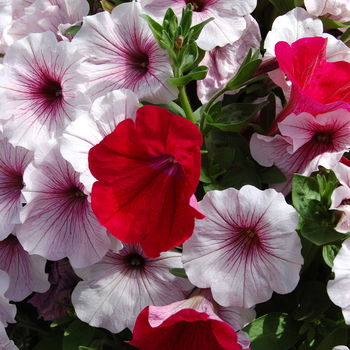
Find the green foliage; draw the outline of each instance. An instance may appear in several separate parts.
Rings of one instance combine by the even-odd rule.
[[[280,14],[284,14],[296,7],[300,7],[304,5],[304,1],[302,0],[270,0],[270,1],[280,13]]]
[[[81,28],[81,26],[72,26],[66,30],[65,35],[69,34],[73,35],[77,34],[77,33]]]
[[[298,322],[294,320],[292,316],[284,313],[271,313],[258,318],[247,326],[242,330],[248,333],[251,342],[250,346],[252,350],[259,350],[263,349],[276,350],[287,350],[297,343],[300,338],[299,330],[300,326]]]
[[[83,322],[78,319],[74,320],[64,333],[62,344],[62,350],[75,350],[81,346],[87,346],[93,337],[95,329],[87,324]]]
[[[182,268],[172,268],[168,270],[170,271],[169,272],[174,275],[178,277],[187,278],[188,278],[184,269]]]

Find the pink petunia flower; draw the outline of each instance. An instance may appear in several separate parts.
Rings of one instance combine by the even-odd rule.
[[[5,239],[12,231],[16,223],[20,223],[20,209],[25,201],[21,193],[23,186],[23,175],[26,168],[33,158],[33,152],[21,147],[13,147],[5,137],[0,142],[0,240]]]
[[[327,39],[319,37],[312,38],[303,38],[298,40],[291,45],[285,42],[278,42],[275,47],[275,52],[280,68],[287,76],[292,83],[291,96],[287,105],[277,117],[271,130],[270,133],[275,132],[278,128],[277,123],[282,121],[289,115],[293,113],[297,115],[303,112],[308,112],[314,116],[341,108],[350,110],[350,63],[342,61],[334,62],[327,62],[326,53]]]
[[[179,252],[172,251],[161,253],[160,257],[153,259],[146,256],[139,245],[125,245],[118,255],[110,250],[101,261],[84,269],[75,269],[77,275],[84,280],[79,282],[72,295],[72,302],[79,318],[92,326],[105,328],[116,334],[128,326],[132,330],[138,314],[147,306],[151,304],[158,305],[166,305],[184,298],[184,292],[194,287],[186,279],[174,276],[169,272],[169,268],[182,268],[181,256]]]
[[[66,305],[71,305],[71,294],[77,283],[77,278],[67,258],[60,260],[52,263],[48,279],[51,285],[49,289],[44,293],[36,293],[28,302],[35,306],[38,311],[39,317],[43,317],[44,320],[55,320],[64,316],[67,314],[67,307],[54,302],[54,300]]]
[[[73,267],[86,267],[100,260],[109,250],[110,242],[105,228],[100,225],[93,212],[85,194],[83,185],[79,181],[79,174],[74,171],[72,167],[60,154],[58,140],[52,140],[41,145],[35,152],[34,161],[27,168],[24,174],[25,187],[23,193],[27,203],[21,212],[20,217],[23,224],[19,226],[16,232],[17,237],[24,248],[31,254],[36,254],[54,261],[68,257]]]
[[[83,70],[90,78],[88,93],[92,100],[104,95],[108,92],[123,88],[131,90],[137,95],[139,99],[153,103],[168,103],[177,98],[178,88],[168,83],[168,78],[173,75],[170,58],[167,52],[159,47],[146,21],[139,16],[143,12],[140,3],[134,2],[118,5],[110,15],[107,11],[95,15],[85,17],[82,27],[72,41],[86,57],[82,65]]]
[[[137,110],[136,123],[131,119],[127,119],[119,123],[114,131],[89,151],[89,165],[91,173],[98,181],[94,183],[91,196],[92,207],[99,221],[114,235],[124,243],[140,243],[147,256],[152,257],[158,257],[160,252],[169,250],[184,242],[192,234],[194,226],[194,218],[203,218],[202,214],[198,212],[190,202],[198,184],[200,175],[200,146],[202,142],[202,136],[198,129],[193,123],[162,108],[151,106],[145,106]]]
[[[333,168],[338,162],[346,150],[350,149],[350,112],[343,109],[337,110],[315,116],[305,112],[298,115],[292,114],[278,124],[281,133],[273,137],[261,135],[255,133],[252,137],[250,143],[251,152],[254,159],[260,164],[267,167],[275,165],[282,171],[287,178],[287,181],[272,186],[277,190],[282,192],[286,195],[290,192],[291,188],[293,174],[296,173],[308,176],[314,171],[318,171],[318,166],[321,165],[329,169]]]
[[[66,42],[57,43],[55,36],[50,32],[36,34],[32,34],[12,45],[4,59],[4,67],[0,72],[0,118],[3,125],[3,133],[14,146],[18,145],[33,150],[41,143],[47,140],[61,136],[63,130],[71,121],[76,119],[83,112],[87,112],[90,108],[91,103],[89,99],[84,93],[88,77],[78,72],[83,57],[76,49],[73,44]]]
[[[232,328],[217,315],[217,304],[213,299],[209,289],[197,289],[189,299],[181,301],[168,305],[159,307],[151,305],[145,308],[137,318],[133,334],[133,339],[130,344],[144,350],[172,349],[177,350],[189,349],[198,350],[241,350],[243,346],[239,344],[236,331]]]
[[[333,266],[332,270],[335,275],[335,279],[328,282],[327,289],[328,294],[332,302],[336,305],[342,308],[342,312],[347,325],[350,325],[350,292],[349,294],[350,286],[350,237],[343,242],[340,250],[335,258],[333,262]]]
[[[45,269],[46,259],[37,255],[29,255],[23,248],[16,237],[13,235],[9,235],[6,239],[0,242],[0,269],[8,273],[10,281],[9,287],[5,294],[11,301],[22,301],[34,291],[39,292],[45,292],[49,289],[50,285],[48,281],[48,274],[45,273]]]
[[[198,205],[206,216],[202,221],[196,221],[194,233],[184,244],[182,260],[189,279],[193,284],[201,288],[210,288],[216,302],[223,306],[249,307],[268,300],[274,291],[281,294],[289,293],[297,286],[299,279],[299,272],[303,262],[300,239],[295,230],[298,224],[298,215],[294,208],[286,203],[284,196],[272,189],[262,191],[250,185],[245,185],[239,191],[233,188],[222,191],[209,191]]]
[[[233,1],[219,0],[201,0],[191,2],[193,11],[192,25],[198,24],[212,17],[215,19],[206,25],[203,29],[197,41],[198,46],[204,50],[211,50],[218,46],[222,47],[228,44],[231,44],[240,38],[246,26],[245,21],[243,17],[253,11],[257,4],[257,0],[237,0]],[[146,11],[162,20],[166,10],[171,7],[177,16],[181,15],[182,11],[190,1],[184,0],[141,0],[140,2]]]

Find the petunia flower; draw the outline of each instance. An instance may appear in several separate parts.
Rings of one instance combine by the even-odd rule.
[[[32,34],[12,45],[5,56],[4,61],[4,67],[0,72],[0,118],[3,124],[3,133],[14,146],[18,145],[33,150],[40,144],[46,140],[61,136],[63,130],[71,121],[76,119],[83,112],[87,112],[90,108],[91,103],[89,99],[84,93],[88,77],[79,72],[79,67],[83,57],[70,42],[62,42],[58,43],[53,33],[46,32],[38,34]]]
[[[82,116],[73,122],[64,130],[62,139],[61,150],[63,157],[71,163],[75,171],[80,172],[80,180],[84,185],[87,192],[91,193],[92,184],[97,180],[92,175],[88,166],[88,153],[90,149],[101,141],[104,137],[113,132],[119,122],[128,118],[135,120],[138,101],[136,94],[130,90],[120,89],[106,94],[100,97],[93,102],[90,113]]]
[[[327,287],[327,291],[330,298],[333,303],[341,308],[346,324],[350,325],[350,292],[349,294],[350,286],[350,240],[348,237],[342,244],[342,246],[335,258],[333,262],[333,266],[332,271],[334,272],[335,276],[334,280],[329,280]]]
[[[297,286],[299,279],[299,272],[303,262],[300,239],[295,230],[298,224],[298,215],[294,208],[286,203],[284,196],[272,189],[262,191],[250,185],[245,185],[239,191],[231,187],[223,191],[209,191],[198,205],[207,218],[196,222],[194,234],[184,243],[182,260],[190,282],[201,288],[211,288],[214,300],[223,306],[232,306],[248,308],[271,298],[273,291],[282,294],[290,293]]]
[[[217,313],[217,304],[213,299],[209,289],[197,289],[189,299],[177,302],[164,306],[149,306],[144,309],[137,318],[133,334],[133,339],[130,344],[144,350],[172,349],[175,350],[190,349],[197,350],[241,350],[242,346],[239,342],[236,332],[230,325],[223,321]],[[239,308],[236,311],[236,318],[239,318]]]
[[[105,228],[100,225],[93,212],[85,194],[83,185],[79,181],[79,174],[74,171],[72,167],[60,154],[58,140],[52,140],[43,144],[35,151],[34,161],[27,168],[24,174],[25,187],[22,191],[27,202],[20,215],[23,224],[18,227],[16,233],[18,239],[24,248],[31,254],[36,254],[54,261],[68,257],[73,267],[86,267],[100,260],[109,250],[110,242]]]
[[[6,239],[0,242],[0,269],[8,273],[10,280],[9,288],[4,295],[12,301],[22,301],[34,291],[39,292],[45,292],[49,289],[50,285],[48,281],[48,275],[45,271],[46,258],[36,255],[30,255],[22,247],[15,235],[9,235]]]
[[[272,186],[277,190],[282,192],[286,195],[290,192],[291,188],[293,174],[297,173],[308,177],[313,171],[317,171],[320,165],[330,169],[336,165],[346,150],[350,149],[350,112],[343,109],[337,110],[315,116],[308,113],[302,113],[298,115],[292,114],[278,124],[281,133],[273,137],[261,135],[255,133],[252,137],[250,143],[251,152],[254,159],[260,164],[266,167],[274,165],[278,167],[284,174],[287,178],[287,181]]]
[[[44,320],[55,320],[64,316],[67,314],[67,307],[54,302],[57,301],[65,305],[71,305],[71,294],[77,283],[77,278],[67,258],[60,260],[52,263],[49,275],[50,288],[44,293],[36,293],[28,302],[35,306],[38,311],[39,317],[43,317]]]
[[[128,326],[132,330],[138,314],[147,306],[151,304],[158,305],[166,305],[184,298],[184,291],[188,291],[193,287],[186,279],[174,276],[169,272],[169,268],[182,268],[180,252],[170,251],[162,254],[157,258],[153,259],[146,256],[139,245],[125,245],[118,255],[110,250],[101,261],[89,267],[82,269],[75,269],[76,274],[83,279],[76,287],[72,294],[72,302],[79,318],[92,326],[105,328],[116,334]]]
[[[200,173],[200,146],[202,142],[202,136],[198,129],[193,123],[162,108],[151,106],[145,106],[138,109],[135,123],[132,119],[127,119],[119,123],[114,131],[89,151],[89,165],[92,175],[99,181],[95,182],[92,189],[91,200],[93,210],[101,224],[105,226],[109,232],[125,243],[140,243],[147,256],[152,257],[158,257],[160,252],[169,250],[182,243],[192,235],[194,224],[194,218],[203,218],[202,214],[198,212],[190,202],[199,181]]]
[[[6,138],[0,139],[0,240],[5,239],[12,231],[16,223],[20,223],[20,215],[19,215],[22,205],[25,201],[22,195],[21,191],[24,185],[23,182],[23,174],[26,168],[33,158],[33,152],[21,147],[13,147]]]
[[[82,66],[83,70],[90,78],[88,93],[92,100],[104,95],[108,92],[123,88],[131,90],[142,100],[153,103],[168,103],[177,98],[178,88],[168,83],[168,78],[173,75],[170,58],[167,52],[159,47],[146,21],[139,16],[143,12],[140,4],[135,2],[118,5],[111,14],[106,11],[95,15],[85,17],[82,27],[72,41],[85,56]]]
[[[204,50],[211,50],[218,46],[222,47],[228,44],[231,44],[240,38],[246,26],[245,21],[243,17],[253,11],[257,4],[257,0],[237,0],[233,1],[219,0],[201,0],[191,2],[193,11],[192,25],[198,24],[212,17],[215,19],[206,25],[203,29],[197,41],[198,46]],[[141,0],[140,2],[146,11],[153,15],[162,19],[167,9],[171,7],[177,16],[181,15],[182,11],[190,1],[184,0]]]
[[[275,47],[275,52],[280,68],[287,76],[292,83],[291,96],[287,105],[277,117],[270,132],[271,133],[277,130],[277,123],[282,121],[289,115],[293,113],[297,115],[303,112],[308,112],[314,116],[341,108],[350,110],[350,63],[342,61],[332,62],[327,62],[326,53],[327,39],[319,37],[312,38],[303,38],[298,40],[291,45],[285,42],[278,42]]]

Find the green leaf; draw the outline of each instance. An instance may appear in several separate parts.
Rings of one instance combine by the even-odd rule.
[[[69,34],[74,35],[78,34],[77,33],[81,28],[81,26],[72,26],[66,30],[65,35]]]
[[[348,41],[350,36],[350,28],[348,28],[342,35],[340,38],[340,40],[344,42],[344,43]]]
[[[288,12],[294,8],[295,8],[294,0],[269,0],[282,15]]]
[[[185,9],[183,9],[182,16],[180,23],[180,25],[182,28],[183,32],[183,36],[187,36],[187,35],[192,23],[192,18],[193,12],[191,11],[185,11]]]
[[[213,190],[224,190],[230,187],[236,188],[238,190],[245,185],[249,184],[261,189],[261,184],[259,179],[254,170],[246,168],[235,168],[229,170],[225,173],[220,181],[203,186],[206,193],[207,192]]]
[[[297,293],[298,291],[298,301],[299,307],[293,314],[294,318],[301,321],[308,322],[312,322],[324,313],[332,304],[328,296],[326,288],[326,284],[318,281],[299,282]]]
[[[188,278],[184,269],[182,268],[172,268],[168,270],[170,271],[169,272],[174,275],[178,277],[187,278]]]
[[[287,180],[285,176],[280,169],[279,169],[275,166],[270,167],[266,168],[266,167],[259,166],[256,170],[257,174],[259,177],[261,182],[264,183],[269,184],[273,184],[282,183]]]
[[[154,20],[148,15],[144,14],[140,14],[139,16],[145,20],[148,24],[157,42],[159,43],[161,39],[162,35],[163,28],[162,27],[159,23]]]
[[[162,33],[162,37],[163,41],[169,48],[173,49],[174,42],[169,35],[167,31],[163,30]]]
[[[49,350],[47,349],[54,350],[62,350],[62,336],[61,334],[58,336],[52,337],[44,339],[33,348],[33,350]]]
[[[62,345],[62,350],[75,350],[81,346],[87,346],[93,337],[95,329],[87,324],[83,322],[78,319],[76,319],[67,329],[64,334]]]
[[[300,338],[299,332],[300,324],[290,316],[282,313],[270,313],[259,318],[252,322],[242,330],[248,333],[251,342],[250,346],[251,350],[260,350],[264,349],[273,350],[287,350],[293,347]]]
[[[256,164],[256,163],[252,158],[250,153],[250,149],[246,142],[241,134],[237,133],[233,133],[232,132],[228,133],[225,134],[228,134],[228,146],[231,148],[235,148],[236,151],[235,154],[234,160],[237,165],[242,168],[255,168]]]
[[[222,112],[222,101],[219,101],[217,102],[213,105],[211,107],[209,111],[208,111],[211,116],[216,115],[216,116],[220,116]]]
[[[276,98],[274,94],[270,93],[268,97],[269,104],[262,108],[260,112],[259,119],[260,120],[259,124],[263,131],[263,134],[268,135],[269,131],[270,131],[276,116]]]
[[[95,349],[83,346],[79,346],[79,350],[95,350]]]
[[[51,323],[50,327],[53,328],[70,321],[74,319],[71,316],[67,315],[64,316],[56,320]]]
[[[301,227],[301,234],[310,241],[318,246],[330,243],[341,239],[343,235],[334,230],[333,226],[325,225],[320,224],[314,221],[308,221]]]
[[[322,252],[323,258],[326,264],[331,268],[333,267],[333,261],[340,249],[340,247],[335,245],[324,245],[323,248]]]
[[[270,102],[266,101],[259,104],[254,104],[236,103],[225,106],[222,110],[221,114],[219,118],[215,120],[215,123],[207,123],[223,131],[237,132],[248,126],[250,122],[254,117],[258,111]]]
[[[328,350],[333,349],[333,347],[340,345],[348,345],[348,341],[347,330],[346,328],[338,328],[332,332],[317,346],[316,350]]]
[[[323,17],[319,17],[319,19],[321,19],[323,23],[323,26],[325,30],[327,29],[331,29],[346,28],[350,26],[348,25],[346,25],[334,20],[327,18]]]
[[[310,200],[320,200],[321,198],[317,181],[308,177],[297,174],[294,174],[293,178],[292,189],[292,195],[293,205],[300,215],[306,218],[311,218],[309,211],[309,204]]]
[[[185,56],[184,57],[180,62],[182,62],[182,66],[181,68],[183,72],[185,72],[191,68],[192,68],[198,57],[198,48],[195,42],[191,44],[185,44],[188,45],[188,49]]]
[[[210,178],[210,174],[208,170],[202,167],[201,170],[200,181],[207,184],[212,183],[212,179]]]
[[[262,61],[261,59],[257,59],[257,60],[252,61],[243,66],[242,64],[243,69],[238,71],[236,75],[227,83],[226,88],[226,89],[231,90],[235,90],[241,87],[247,83],[253,76],[256,72],[260,65]]]
[[[178,87],[182,87],[187,85],[190,81],[195,80],[200,80],[204,79],[208,71],[208,67],[204,66],[200,66],[195,68],[191,71],[185,76],[177,78],[168,78],[168,82],[173,85]]]

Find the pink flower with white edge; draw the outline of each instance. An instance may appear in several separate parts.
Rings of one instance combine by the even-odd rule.
[[[168,83],[168,78],[173,76],[170,58],[167,52],[159,47],[146,21],[139,16],[143,12],[140,3],[134,2],[118,5],[110,15],[107,11],[95,15],[85,17],[82,27],[72,41],[85,56],[82,66],[83,70],[90,78],[88,93],[92,100],[104,95],[109,92],[123,88],[131,90],[138,96],[139,100],[154,103],[168,103],[177,98],[178,88]]]
[[[62,42],[58,43],[53,33],[47,32],[38,34],[32,34],[11,46],[4,58],[4,67],[0,72],[0,118],[3,125],[3,133],[14,146],[20,146],[33,150],[40,144],[46,140],[59,137],[65,127],[82,113],[86,112],[90,109],[91,103],[89,99],[84,93],[88,77],[79,72],[79,67],[83,57],[70,42]]]
[[[149,306],[144,309],[137,318],[133,334],[133,339],[130,344],[138,347],[142,350],[157,350],[161,348],[179,350],[185,349],[202,350],[239,350],[249,348],[249,339],[242,342],[235,332],[241,329],[244,324],[252,321],[255,317],[255,313],[253,309],[244,309],[232,308],[230,311],[234,316],[235,321],[232,327],[221,318],[217,303],[215,302],[209,289],[196,289],[189,299],[177,302],[164,306]]]
[[[221,0],[201,0],[191,2],[193,11],[192,26],[200,23],[214,16],[214,21],[207,24],[203,29],[197,41],[198,46],[204,50],[211,50],[218,46],[222,47],[228,44],[231,44],[240,38],[246,26],[245,21],[243,17],[253,11],[257,4],[257,0],[237,0],[233,1]],[[183,8],[185,8],[190,1],[182,0],[141,0],[140,2],[144,9],[152,15],[162,19],[167,9],[171,7],[176,15],[180,16]]]
[[[148,258],[139,245],[133,245],[125,244],[119,255],[109,251],[101,261],[84,269],[75,269],[76,274],[84,280],[79,282],[72,295],[72,302],[79,318],[92,326],[105,328],[114,333],[118,333],[128,326],[132,330],[138,314],[147,306],[151,304],[160,306],[184,299],[184,291],[188,291],[193,287],[186,279],[174,276],[169,272],[169,268],[182,268],[181,253],[170,251],[163,253],[157,258]]]
[[[36,255],[29,255],[23,248],[16,237],[13,235],[9,235],[6,239],[0,242],[0,269],[8,273],[10,280],[10,284],[8,289],[4,295],[12,301],[22,301],[34,291],[37,292],[45,292],[49,289],[50,285],[48,281],[48,275],[45,271],[46,258]]]
[[[91,193],[92,184],[97,180],[92,175],[89,169],[88,162],[88,156],[89,150],[100,142],[104,137],[113,132],[118,124],[129,117],[135,121],[138,101],[136,94],[129,90],[121,89],[109,93],[100,97],[93,102],[90,113],[82,116],[73,122],[64,130],[62,139],[61,150],[63,157],[71,163],[75,171],[80,172],[80,180],[84,185],[87,192]]]
[[[13,147],[5,137],[0,142],[0,240],[5,239],[12,231],[17,223],[20,223],[20,212],[22,205],[25,201],[22,195],[21,191],[24,185],[23,182],[23,174],[27,166],[33,160],[34,153],[22,147]]]
[[[75,172],[71,165],[61,157],[58,140],[52,140],[43,144],[35,151],[34,160],[27,168],[24,174],[24,181],[26,185],[22,192],[27,202],[20,215],[23,224],[18,227],[16,233],[18,239],[24,248],[31,254],[36,254],[54,261],[68,257],[73,267],[86,267],[100,260],[107,252],[110,246],[110,242],[105,228],[101,226],[92,211],[91,206],[84,192],[84,187],[79,181],[79,174]]]
[[[334,272],[335,276],[334,280],[329,280],[327,287],[327,291],[330,298],[333,303],[341,308],[346,324],[350,325],[350,259],[350,237],[344,241],[340,250],[335,258],[333,262],[333,266],[332,271]]]
[[[299,272],[303,262],[300,239],[295,230],[298,224],[298,215],[294,208],[286,203],[284,196],[272,189],[262,191],[250,185],[245,185],[239,191],[231,187],[223,191],[209,191],[199,203],[200,210],[206,215],[205,219],[196,222],[194,233],[184,244],[182,260],[189,279],[193,284],[201,288],[211,288],[214,300],[223,306],[234,306],[247,308],[270,299],[274,291],[280,294],[290,293],[297,286],[299,279]]]
[[[318,171],[318,166],[323,166],[328,169],[333,168],[338,162],[344,152],[350,148],[350,112],[343,109],[338,110],[318,115],[315,117],[308,113],[302,113],[298,115],[291,114],[277,125],[281,133],[273,137],[261,135],[254,133],[250,142],[251,153],[254,159],[260,164],[266,167],[274,165],[278,167],[284,174],[287,178],[287,181],[271,186],[278,191],[288,194],[291,189],[293,174],[296,173],[308,176],[314,171]]]

